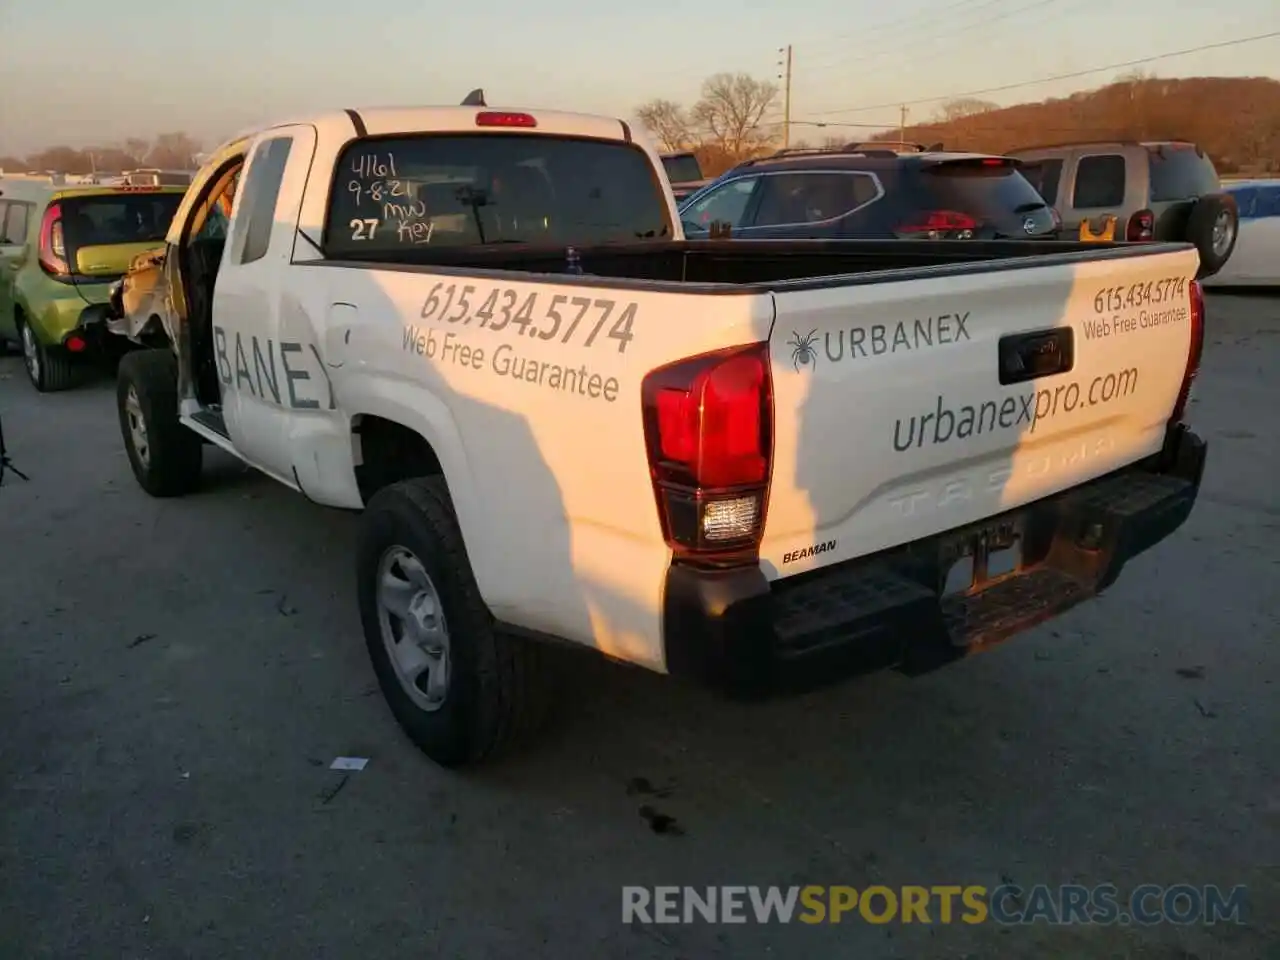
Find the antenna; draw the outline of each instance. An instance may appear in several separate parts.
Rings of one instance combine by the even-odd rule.
[[[483,107],[487,106],[485,99],[483,88],[476,88],[467,95],[461,103],[464,106]]]

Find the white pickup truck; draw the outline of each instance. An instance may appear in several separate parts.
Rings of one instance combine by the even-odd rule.
[[[564,640],[643,667],[756,694],[880,665],[920,672],[989,645],[1056,614],[1112,583],[1127,560],[1170,534],[1189,516],[1199,488],[1207,447],[1182,421],[1204,338],[1196,252],[1190,245],[956,241],[686,242],[658,155],[617,118],[465,106],[334,111],[262,130],[224,145],[197,174],[161,251],[140,257],[116,293],[110,327],[144,345],[121,362],[117,397],[123,437],[137,481],[154,496],[180,496],[199,484],[203,444],[215,444],[319,504],[364,511],[356,558],[358,604],[373,666],[396,719],[427,755],[448,766],[477,761],[532,730],[547,698],[543,641]]]

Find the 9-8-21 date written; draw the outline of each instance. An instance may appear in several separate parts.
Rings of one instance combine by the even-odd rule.
[[[507,330],[509,334],[568,344],[576,339],[582,346],[590,347],[616,343],[618,352],[623,354],[633,337],[632,328],[638,309],[637,303],[605,298],[531,292],[522,295],[512,288],[495,288],[483,295],[474,284],[448,283],[441,281],[433,286],[422,306],[420,318],[449,324],[470,325],[496,332]]]

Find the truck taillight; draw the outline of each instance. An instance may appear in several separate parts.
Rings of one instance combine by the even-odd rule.
[[[643,379],[641,394],[645,438],[659,516],[666,540],[677,555],[718,563],[750,562],[756,559],[765,516],[772,461],[773,403],[768,344],[763,342],[692,357],[654,370]]]
[[[908,222],[898,226],[895,231],[899,238],[908,239],[971,239],[980,225],[975,218],[965,213],[947,210],[935,210],[915,214]]]
[[[71,272],[67,263],[60,204],[54,203],[46,209],[41,225],[38,249],[38,262],[45,272],[52,275],[66,277]]]
[[[1199,281],[1194,280],[1189,283],[1190,293],[1189,320],[1190,334],[1190,342],[1187,362],[1181,387],[1171,419],[1174,422],[1181,422],[1184,418],[1194,380],[1198,374],[1203,353],[1205,308],[1202,288]]]
[[[1154,239],[1154,213],[1150,210],[1140,210],[1132,215],[1129,219],[1126,230],[1126,240],[1131,242],[1148,241]]]

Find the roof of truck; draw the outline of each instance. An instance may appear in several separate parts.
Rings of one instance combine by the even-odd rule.
[[[590,114],[508,106],[471,106],[442,105],[438,106],[377,106],[345,108],[283,119],[244,130],[225,142],[230,143],[282,126],[305,124],[314,125],[320,133],[344,137],[357,136],[380,136],[426,132],[514,132],[547,133],[631,142],[636,137],[633,129],[623,119]],[[479,126],[476,119],[482,114],[525,114],[534,118],[536,126]]]

